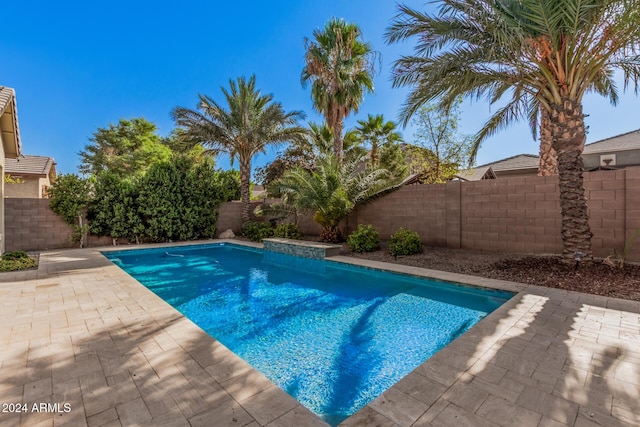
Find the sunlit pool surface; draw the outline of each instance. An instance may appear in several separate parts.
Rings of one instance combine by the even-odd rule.
[[[341,264],[336,262],[312,260],[227,244],[206,245],[111,252],[103,254],[131,275],[331,425],[337,424],[360,409],[511,297],[512,293],[479,289]]]

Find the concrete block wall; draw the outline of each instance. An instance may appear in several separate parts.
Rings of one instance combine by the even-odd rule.
[[[358,223],[371,224],[380,232],[382,238],[386,238],[401,226],[413,229],[420,234],[427,245],[481,250],[526,253],[561,253],[562,249],[558,180],[557,176],[547,177],[530,176],[471,182],[451,182],[444,184],[412,186],[405,187],[369,205],[361,207],[349,219],[348,230],[352,231]],[[593,236],[592,245],[594,256],[605,257],[623,249],[626,242],[640,226],[640,166],[621,170],[584,173],[584,182]],[[640,236],[628,254],[628,261],[640,261]]]
[[[73,233],[72,229],[57,215],[48,208],[49,199],[23,198],[5,198],[5,209],[6,251],[23,250],[41,250],[78,247],[78,243],[71,243],[70,239]],[[112,239],[108,237],[101,237],[89,235],[85,246],[106,246],[112,244]]]
[[[427,243],[437,246],[447,246],[447,239],[447,189],[449,184],[439,185],[412,185],[406,186],[382,198],[358,208],[349,220],[349,231],[353,231],[359,224],[371,224],[379,232],[382,239],[387,239],[401,227],[412,229],[420,234]],[[449,183],[455,187],[459,183]]]
[[[626,168],[626,175],[624,192],[625,196],[625,226],[623,231],[625,239],[630,239],[634,232],[640,228],[640,167]],[[634,261],[640,261],[640,235],[635,241],[630,252],[628,259]],[[622,249],[624,243],[620,242],[618,247]],[[616,215],[620,216],[620,212],[616,211]],[[614,231],[620,234],[620,229]]]
[[[72,234],[71,228],[57,215],[48,208],[49,199],[23,198],[6,198],[5,203],[6,251],[21,250],[38,250],[71,247],[69,240]]]
[[[408,186],[357,209],[340,227],[346,235],[356,229],[358,224],[372,224],[385,240],[400,227],[413,229],[420,234],[427,245],[482,250],[525,253],[561,253],[562,247],[560,232],[561,220],[557,177],[539,177],[533,176],[471,182],[450,182],[445,184]],[[605,257],[623,249],[626,242],[640,226],[640,166],[622,170],[585,173],[585,187],[593,236],[592,245],[595,256]],[[18,199],[6,198],[5,203],[5,226],[6,250],[38,250],[70,247],[69,238],[73,231],[58,217],[49,210],[47,199]],[[221,205],[217,226],[218,233],[229,228],[239,234],[242,224],[240,202],[228,202]],[[318,235],[322,229],[308,216],[301,216],[296,220],[306,235]],[[640,237],[628,255],[628,261],[640,261]],[[89,236],[89,246],[110,245],[111,239]],[[253,210],[260,202],[251,202]]]
[[[557,253],[562,251],[560,232],[561,220],[559,202],[558,181],[557,177],[541,177],[533,176],[470,182],[462,182],[461,187],[461,248],[528,253]]]

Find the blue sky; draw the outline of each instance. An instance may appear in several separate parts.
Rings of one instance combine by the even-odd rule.
[[[158,125],[160,135],[167,135],[174,126],[168,114],[175,106],[196,107],[198,92],[221,99],[220,86],[227,86],[229,79],[256,74],[258,88],[270,94],[288,110],[303,110],[309,120],[322,121],[312,109],[309,88],[301,88],[300,77],[304,56],[303,39],[335,16],[359,24],[367,41],[382,54],[382,65],[375,79],[376,93],[365,97],[360,113],[347,119],[347,127],[370,114],[384,114],[387,119],[396,119],[407,90],[391,88],[390,72],[393,61],[413,48],[411,43],[387,46],[382,37],[396,11],[396,3],[386,0],[336,0],[332,1],[288,0],[273,2],[250,0],[241,2],[199,1],[172,2],[115,0],[108,2],[74,2],[14,1],[3,5],[2,34],[0,38],[0,85],[16,88],[24,154],[54,156],[61,173],[77,172],[80,152],[96,129],[125,118],[144,117]],[[603,98],[588,95],[584,101],[590,142],[639,128],[640,100],[629,90],[615,109]],[[477,165],[521,153],[537,153],[537,145],[525,124],[518,124],[486,141],[478,154]],[[461,132],[474,134],[493,110],[485,101],[463,104]],[[254,167],[274,158],[273,151],[254,160]],[[408,5],[419,8],[434,7],[421,1],[406,1]],[[408,143],[413,140],[413,131],[410,127],[402,131]],[[229,159],[220,159],[219,166],[229,168]]]

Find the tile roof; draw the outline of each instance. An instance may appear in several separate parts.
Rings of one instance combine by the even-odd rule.
[[[457,174],[456,173],[456,177],[464,181],[478,181],[484,179],[495,179],[496,177],[494,172],[492,166],[482,166],[462,171]]]
[[[479,168],[486,166],[490,166],[495,171],[517,170],[522,169],[527,169],[532,168],[537,169],[539,166],[539,155],[523,154],[514,156],[476,167]]]
[[[55,163],[52,157],[24,155],[15,159],[9,158],[5,159],[5,172],[10,174],[21,175],[47,175],[50,173],[51,169]]]
[[[631,150],[636,149],[640,149],[640,129],[636,130],[611,137],[585,145],[583,154],[587,154],[609,152]]]

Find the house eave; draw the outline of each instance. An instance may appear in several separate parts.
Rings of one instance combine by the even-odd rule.
[[[8,97],[0,104],[0,131],[2,134],[3,147],[5,157],[16,158],[21,154],[21,141],[19,131],[16,99],[14,90],[10,88],[0,87],[0,91],[5,92],[4,96]]]

